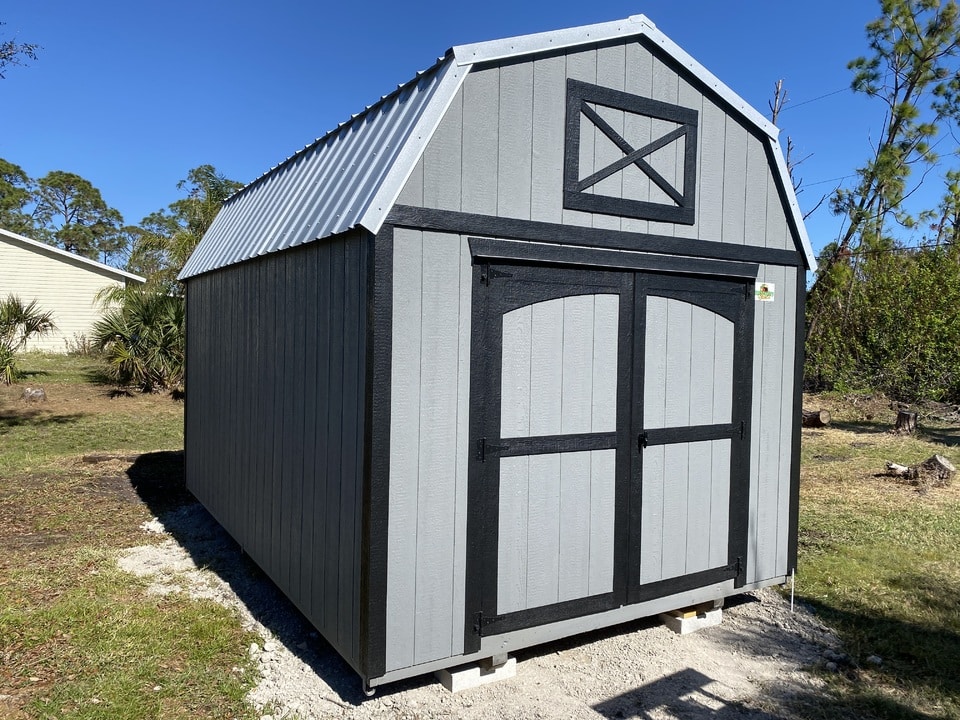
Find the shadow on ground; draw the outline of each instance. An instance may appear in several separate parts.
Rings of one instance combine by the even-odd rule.
[[[138,457],[128,469],[127,474],[134,489],[153,514],[162,522],[166,530],[189,554],[197,566],[213,572],[229,586],[255,619],[269,630],[274,638],[313,670],[339,697],[344,704],[359,705],[365,698],[360,678],[321,636],[186,488],[184,478],[183,451],[146,453]],[[390,694],[429,683],[433,680],[429,678],[393,684],[386,691]]]
[[[50,415],[45,414],[39,409],[30,408],[21,410],[0,410],[0,428],[11,428],[31,426],[36,427],[42,427],[64,425],[75,423],[87,416],[81,413]]]

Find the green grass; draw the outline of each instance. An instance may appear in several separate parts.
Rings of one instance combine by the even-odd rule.
[[[0,388],[0,694],[14,698],[0,702],[0,717],[12,701],[16,717],[51,718],[241,718],[255,716],[243,700],[255,677],[246,650],[254,636],[243,630],[235,613],[211,601],[192,599],[180,593],[159,596],[148,593],[144,582],[116,568],[117,553],[124,548],[157,541],[138,527],[157,512],[191,499],[182,484],[182,466],[171,453],[137,467],[123,457],[148,451],[182,449],[182,405],[166,395],[118,395],[102,379],[102,364],[94,357],[29,355],[20,363],[30,376],[20,387]],[[23,385],[44,386],[48,402],[28,404],[18,399]],[[88,453],[112,453],[117,459],[91,464],[80,459]]]
[[[883,475],[886,460],[910,465],[939,452],[957,464],[959,458],[953,449],[956,428],[932,428],[930,434],[904,438],[883,432],[889,424],[841,420],[832,429],[804,432],[801,496],[798,596],[813,604],[825,621],[835,629],[856,666],[825,674],[831,696],[805,708],[806,717],[960,718],[960,536],[960,477],[951,488],[931,488],[924,493]],[[866,661],[872,654],[884,660],[878,668]]]

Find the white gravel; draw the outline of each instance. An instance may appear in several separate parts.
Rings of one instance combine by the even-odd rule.
[[[262,638],[248,649],[260,676],[248,699],[263,719],[299,718],[464,718],[469,719],[592,718],[789,718],[783,703],[793,697],[815,702],[823,683],[804,669],[823,661],[823,650],[836,647],[837,639],[802,606],[791,614],[788,602],[772,589],[729,598],[722,625],[679,637],[651,619],[519,651],[516,678],[451,695],[431,675],[388,685],[371,698],[364,698],[358,677],[247,558],[201,506],[194,503],[143,525],[144,532],[165,535],[163,542],[126,549],[118,559],[121,569],[150,579],[152,593],[183,592],[197,598],[209,598],[235,609],[244,625]]]

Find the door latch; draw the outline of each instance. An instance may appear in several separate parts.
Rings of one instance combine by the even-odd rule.
[[[646,431],[644,431],[638,434],[637,440],[637,444],[638,452],[642,452],[646,448],[648,444],[648,435]]]

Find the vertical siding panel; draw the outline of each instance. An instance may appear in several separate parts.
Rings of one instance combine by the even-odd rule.
[[[337,630],[341,625],[339,597],[341,592],[340,579],[341,500],[343,491],[341,470],[344,459],[342,444],[345,370],[344,363],[345,283],[344,243],[342,239],[336,238],[329,242],[331,257],[330,300],[331,304],[330,361],[330,382],[328,403],[328,454],[327,499],[325,526],[325,562],[324,613],[327,625],[334,632],[333,637],[339,640]]]
[[[424,169],[426,149],[424,155],[420,157],[399,195],[396,202],[401,205],[418,206],[426,206],[424,199]],[[432,139],[427,149],[428,151],[433,142]]]
[[[667,312],[667,299],[649,295],[646,306],[645,331],[644,383],[643,388],[643,423],[645,428],[661,428],[666,426],[667,384],[667,341],[668,335]]]
[[[525,306],[504,314],[502,321],[501,409],[501,437],[525,437],[530,434],[531,372],[531,322],[532,310],[531,306]]]
[[[710,424],[714,413],[713,403],[715,379],[713,375],[715,356],[716,314],[696,306],[692,308],[691,345],[690,394],[689,411],[690,423],[695,425]]]
[[[533,111],[533,64],[529,62],[503,66],[500,73],[499,102],[497,216],[525,219],[529,219],[531,212],[531,158]]]
[[[768,182],[770,174],[766,156],[764,149],[760,141],[752,135],[748,135],[747,155],[746,162],[744,226],[744,241],[746,245],[765,247],[767,240],[767,200]]]
[[[560,553],[559,600],[563,601],[587,596],[589,591],[590,469],[590,452],[570,452],[561,454],[560,539]]]
[[[535,304],[532,308],[531,375],[530,418],[529,435],[535,436],[559,434],[561,430],[561,404],[563,381],[563,366],[557,359],[562,357],[563,347],[563,300],[553,300]]]
[[[319,410],[318,401],[321,379],[318,370],[318,344],[320,304],[320,284],[319,269],[320,244],[312,243],[303,257],[304,271],[301,301],[305,312],[303,353],[304,357],[304,381],[302,386],[304,394],[304,446],[301,451],[303,486],[299,584],[304,607],[311,616],[315,611],[315,601],[314,579],[318,568],[315,559],[315,519],[319,504],[317,498],[317,446],[321,441],[319,436],[317,418]]]
[[[288,460],[290,466],[289,475],[291,481],[288,519],[290,523],[289,542],[290,547],[289,570],[289,589],[299,604],[303,597],[300,586],[303,539],[304,485],[307,481],[304,473],[303,462],[305,452],[305,391],[309,386],[306,374],[306,330],[308,311],[305,303],[307,275],[304,269],[313,248],[308,246],[288,253],[294,265],[293,280],[288,298],[288,310],[295,321],[295,325],[288,334],[293,336],[294,367],[286,387],[293,398],[290,454]]]
[[[284,403],[286,394],[283,390],[286,373],[287,354],[285,345],[284,302],[287,282],[285,256],[276,255],[269,259],[276,268],[276,282],[270,286],[268,292],[271,297],[271,316],[267,320],[274,325],[275,331],[273,346],[277,354],[277,359],[270,385],[272,392],[272,405],[270,413],[273,439],[271,448],[272,454],[272,462],[269,476],[268,491],[271,500],[269,522],[270,531],[268,563],[267,572],[274,580],[278,581],[278,569],[282,560],[282,541],[283,526],[282,522],[283,502],[283,459],[286,417]]]
[[[593,296],[583,296],[567,297],[563,299],[563,348],[561,357],[562,371],[561,431],[565,434],[590,432],[592,411],[592,389],[589,382],[593,375]]]
[[[423,275],[431,280],[422,284],[421,327],[420,429],[416,583],[417,589],[415,663],[449,656],[451,649],[448,631],[453,621],[452,595],[449,591],[453,570],[455,484],[451,481],[456,472],[457,430],[457,376],[459,341],[458,304],[450,301],[459,295],[460,245],[444,235],[425,232],[423,246]]]
[[[701,126],[704,101],[702,94],[690,85],[682,76],[679,81],[678,105],[696,110],[698,115],[696,178],[695,183],[695,218],[699,219],[702,199],[698,192],[701,186],[701,175],[703,164],[700,160],[701,145],[699,135]],[[698,238],[700,230],[697,222],[692,225],[675,224],[674,233],[676,237]],[[682,178],[685,159],[686,143],[676,143],[676,159],[678,171],[678,178]],[[684,192],[686,188],[677,188]]]
[[[423,155],[423,183],[422,200],[425,207],[456,211],[461,210],[461,179],[464,171],[469,172],[470,168],[462,168],[463,136],[463,88],[454,98]]]
[[[528,457],[505,457],[500,460],[498,534],[498,559],[497,572],[498,584],[497,613],[501,614],[527,608],[526,586],[528,562],[527,558],[529,465]]]
[[[664,579],[684,574],[686,557],[688,481],[690,476],[689,455],[689,443],[664,446],[664,459],[662,551],[662,571]]]
[[[726,131],[726,114],[715,104],[704,97],[700,119],[698,154],[698,172],[699,184],[697,190],[698,218],[698,237],[705,240],[722,241],[725,137]]]
[[[626,44],[626,61],[625,91],[645,98],[651,97],[654,58],[650,52],[636,41]],[[650,182],[647,176],[634,167],[627,167],[623,173],[623,197],[631,199],[644,201],[649,199]],[[650,119],[630,113],[626,116],[624,126],[625,138],[635,147],[642,147],[650,142]],[[621,222],[622,231],[645,233],[649,231],[649,221],[631,218],[623,218]]]
[[[783,352],[781,387],[781,398],[779,402],[780,419],[779,458],[779,475],[777,505],[776,550],[774,575],[785,575],[789,570],[787,563],[788,542],[790,529],[790,514],[789,510],[791,483],[792,445],[794,428],[799,419],[793,415],[794,371],[796,360],[796,323],[797,273],[791,269],[783,269],[783,289],[777,288],[777,301],[782,304],[783,326],[782,342]]]
[[[469,73],[462,86],[463,98],[463,164],[461,201],[462,211],[495,216],[497,210],[498,142],[499,69],[492,69]]]
[[[718,315],[714,319],[714,347],[712,376],[714,379],[712,404],[713,410],[712,423],[723,423],[732,421],[733,393],[733,376],[734,340],[733,323]]]
[[[694,346],[691,334],[692,308],[691,304],[671,299],[667,299],[667,346],[665,427],[678,427],[692,424],[693,420],[690,416],[691,370],[692,355]]]
[[[615,295],[595,295],[594,302],[592,364],[591,432],[616,432],[616,412],[619,315],[619,297]]]
[[[299,313],[296,301],[296,253],[289,251],[277,255],[283,266],[283,280],[280,289],[280,304],[277,315],[277,321],[282,330],[283,353],[284,361],[283,372],[276,387],[277,392],[282,398],[282,438],[279,516],[274,517],[280,528],[280,548],[275,570],[280,586],[288,589],[290,583],[291,567],[294,548],[291,541],[294,522],[293,496],[296,479],[293,474],[293,458],[298,424],[295,409],[295,392],[291,392],[291,387],[296,381],[296,364],[300,349],[296,344],[296,329]]]
[[[761,454],[760,442],[762,417],[761,416],[763,389],[766,372],[762,356],[766,332],[765,323],[765,308],[768,303],[756,303],[755,308],[754,335],[754,352],[752,394],[750,452],[750,480],[748,528],[747,566],[746,583],[756,582],[758,578],[759,549],[758,540],[758,506],[760,498],[760,488],[764,479],[760,476]],[[769,266],[760,266],[757,281],[768,279],[767,274],[770,270]]]
[[[561,56],[534,60],[532,148],[531,181],[532,185],[530,219],[537,221],[557,223],[562,222],[563,154],[565,131],[565,58]]]
[[[625,46],[617,45],[597,50],[597,85],[621,91],[625,88]],[[595,130],[595,155],[594,172],[622,158],[625,154],[600,131]],[[623,197],[623,182],[624,172],[618,172],[596,184],[595,189],[596,193],[617,198]],[[624,112],[598,107],[598,111],[623,138],[624,135]],[[594,227],[616,230],[621,230],[621,221],[619,217],[596,214],[593,220]],[[633,138],[626,138],[629,143]]]
[[[354,594],[354,559],[357,547],[355,510],[358,496],[358,480],[363,468],[357,466],[358,430],[359,417],[356,399],[360,391],[362,359],[358,354],[358,335],[362,325],[359,291],[360,273],[360,238],[351,236],[343,242],[344,262],[343,312],[344,320],[342,349],[343,357],[343,399],[341,411],[342,424],[340,484],[341,488],[338,586],[339,590],[339,624],[341,647],[350,648],[356,637],[352,623],[353,613],[358,601]]]
[[[589,566],[588,594],[593,595],[612,591],[613,586],[614,564],[615,489],[616,481],[615,450],[603,450],[590,452],[591,471],[590,484]]]
[[[331,450],[330,446],[331,420],[329,413],[331,390],[336,381],[331,375],[331,340],[333,320],[332,313],[332,262],[331,242],[317,243],[317,320],[316,421],[317,425],[316,440],[313,449],[315,471],[315,510],[313,514],[314,525],[312,539],[314,566],[312,578],[311,607],[313,617],[318,618],[325,633],[329,636],[332,620],[326,610],[326,584],[330,582],[333,569],[329,564],[326,552],[327,542],[327,520],[332,497],[331,480],[334,470],[330,461]]]
[[[758,580],[775,576],[777,544],[776,539],[778,512],[778,484],[780,476],[781,403],[783,395],[782,385],[784,357],[783,353],[784,319],[783,315],[785,304],[779,297],[774,303],[757,303],[763,307],[764,343],[760,348],[759,359],[763,367],[763,383],[760,389],[761,401],[761,414],[759,418],[759,443],[760,449],[758,481],[760,485],[757,512],[758,549],[757,566]],[[785,273],[783,267],[766,267],[763,280],[774,283],[779,295],[779,288],[784,286]],[[789,456],[790,450],[789,444],[782,450]]]
[[[786,210],[780,197],[777,181],[771,175],[771,170],[768,166],[762,169],[767,176],[764,245],[769,248],[793,250],[799,250],[799,246],[795,246],[790,232],[785,214]]]
[[[640,575],[641,584],[660,580],[663,576],[663,557],[664,491],[665,465],[665,446],[652,446],[644,449],[642,457],[642,491],[640,541],[641,562]]]
[[[744,129],[734,118],[727,116],[725,122],[723,170],[722,242],[744,245],[744,227],[747,161],[747,145],[748,135]]]
[[[709,559],[710,568],[720,566],[728,562],[730,503],[730,455],[731,443],[728,439],[711,442],[711,481]]]
[[[594,84],[596,83],[597,69],[596,49],[579,52],[571,53],[566,56],[566,76],[570,79],[574,79]],[[579,157],[580,178],[586,177],[591,173],[594,166],[594,154],[592,124],[581,118],[580,159]],[[592,214],[574,210],[562,209],[562,221],[564,224],[591,227],[593,219]]]
[[[556,602],[558,598],[558,581],[560,569],[561,461],[559,454],[529,456],[528,544],[527,559],[527,607],[536,607]]]
[[[712,490],[712,442],[689,443],[689,471],[686,504],[686,517],[687,527],[684,571],[688,574],[709,569],[709,562],[711,529],[710,525]]]
[[[673,70],[661,61],[655,61],[653,65],[652,86],[652,97],[659,101],[677,105],[679,98],[679,77]],[[661,149],[647,157],[647,161],[675,188],[678,184],[678,178],[682,173],[682,167],[677,167],[677,149],[672,145]],[[651,124],[651,139],[656,139],[677,128],[676,123],[654,119]],[[675,223],[649,222],[649,229],[651,233],[669,236],[673,235],[676,227]],[[674,205],[673,200],[655,185],[650,184],[650,200],[654,202]]]
[[[394,237],[393,326],[393,342],[391,402],[391,431],[388,548],[386,669],[411,666],[414,660],[417,546],[418,456],[410,450],[419,446],[420,434],[420,403],[421,295],[423,250],[421,232],[397,230]]]

